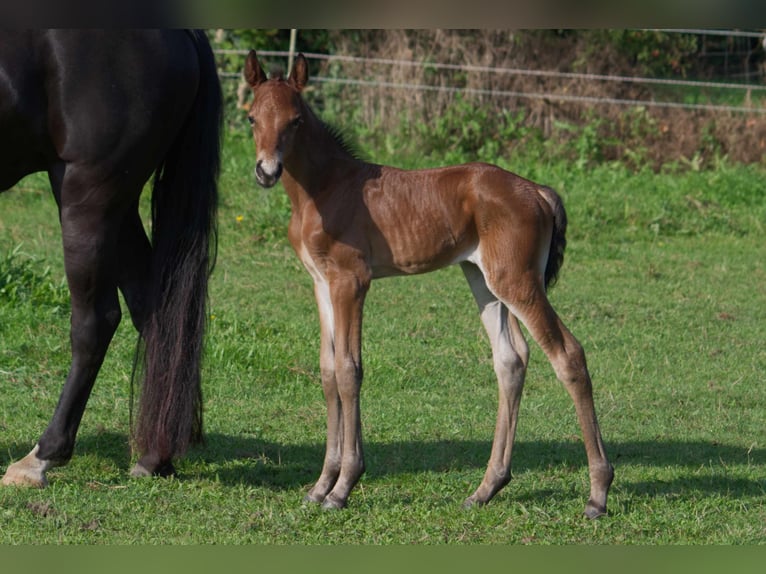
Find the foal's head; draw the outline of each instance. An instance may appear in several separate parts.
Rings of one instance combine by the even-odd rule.
[[[257,59],[255,51],[251,50],[248,55],[243,75],[253,91],[253,100],[247,116],[252,128],[256,149],[256,161],[255,178],[261,186],[268,188],[276,184],[282,173],[284,158],[289,154],[295,135],[303,121],[304,110],[300,95],[308,79],[308,69],[306,60],[301,53],[297,56],[287,81],[279,74],[268,80]]]

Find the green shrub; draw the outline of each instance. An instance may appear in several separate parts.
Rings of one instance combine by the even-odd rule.
[[[55,312],[68,312],[69,306],[69,293],[65,280],[56,282],[52,279],[49,267],[40,268],[42,261],[33,257],[25,256],[21,251],[21,246],[18,246],[0,258],[0,302],[7,304],[23,304],[27,303],[42,307],[46,307]]]

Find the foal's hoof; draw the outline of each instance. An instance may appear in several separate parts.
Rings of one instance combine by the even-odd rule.
[[[588,519],[594,519],[598,518],[607,514],[606,506],[599,505],[589,500],[583,513]]]
[[[474,496],[469,496],[471,497],[466,498],[462,505],[464,509],[476,508],[485,505],[486,503],[481,501]]]
[[[346,501],[342,500],[337,497],[331,493],[327,495],[322,503],[322,508],[327,510],[331,510],[342,509],[346,507]]]
[[[304,496],[302,501],[305,506],[314,505],[319,505],[324,502],[324,498],[317,498],[309,493]]]
[[[304,496],[303,503],[305,506],[314,505],[321,505],[322,508],[328,510],[341,509],[345,507],[346,505],[345,501],[341,501],[331,494],[327,495],[326,497],[320,498],[313,496],[309,493]]]

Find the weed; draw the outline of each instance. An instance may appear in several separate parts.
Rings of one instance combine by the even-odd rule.
[[[52,278],[50,267],[41,267],[42,261],[24,254],[21,250],[21,244],[0,258],[0,301],[6,304],[16,305],[24,303],[30,303],[39,307],[45,307],[56,313],[67,313],[69,308],[69,293],[64,279],[56,283]]]

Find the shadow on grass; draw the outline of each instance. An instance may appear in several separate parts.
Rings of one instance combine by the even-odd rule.
[[[667,441],[647,442],[637,441],[607,444],[608,451],[617,473],[615,486],[626,492],[641,495],[666,495],[680,492],[698,491],[735,497],[763,494],[766,485],[763,480],[728,477],[722,472],[693,477],[690,471],[711,465],[719,469],[732,465],[748,465],[766,468],[766,449],[750,449],[701,441]],[[262,485],[279,490],[296,488],[314,483],[320,472],[324,454],[324,444],[277,444],[252,438],[233,437],[221,434],[211,434],[204,448],[195,449],[188,457],[194,473],[201,478],[215,478],[226,484],[247,484]],[[436,441],[412,441],[388,443],[370,442],[365,445],[366,474],[368,478],[423,472],[443,473],[478,470],[478,481],[486,466],[491,448],[491,441],[440,440]],[[514,471],[519,472],[560,468],[582,469],[585,473],[587,464],[583,445],[578,441],[517,441],[514,450]],[[671,481],[651,480],[635,483],[620,483],[620,466],[635,466],[659,468],[680,467],[679,478]]]
[[[727,476],[726,466],[745,465],[766,468],[766,449],[741,447],[702,441],[667,441],[632,441],[607,444],[609,456],[616,469],[615,487],[626,493],[641,496],[673,496],[692,491],[738,498],[764,494],[766,480]],[[210,433],[204,445],[195,447],[178,463],[179,479],[215,480],[227,485],[251,484],[277,490],[288,490],[310,485],[318,476],[323,462],[324,444],[281,444],[250,438]],[[364,445],[368,479],[401,474],[425,472],[443,473],[477,470],[482,474],[491,450],[491,441],[438,440],[385,443],[370,442]],[[583,445],[578,441],[517,441],[514,450],[514,472],[520,472],[562,468],[585,472],[587,462]],[[117,468],[127,471],[130,466],[127,437],[121,433],[103,432],[83,435],[78,441],[74,457],[93,456],[108,460]],[[625,483],[620,481],[620,468],[631,466],[654,468],[680,468],[677,478],[669,480],[659,479]],[[0,444],[0,451],[17,460],[29,451],[30,445]],[[704,467],[712,467],[708,473],[691,473]]]

